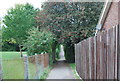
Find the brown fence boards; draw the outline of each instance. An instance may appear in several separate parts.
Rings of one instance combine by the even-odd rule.
[[[119,60],[120,56],[120,45],[119,41],[120,35],[120,30],[119,25],[118,25],[114,27],[105,31],[100,32],[97,36],[91,37],[87,39],[82,41],[79,43],[75,45],[76,61],[76,66],[78,74],[82,77],[80,78],[87,79],[117,79],[119,78],[120,80],[120,58]]]
[[[103,60],[102,58],[103,70],[103,79],[106,79],[107,75],[107,67],[106,69],[107,65],[107,53],[106,55],[107,51],[107,48],[106,50],[107,45],[107,41],[106,34],[108,32],[103,32],[102,37],[102,56]]]
[[[96,67],[96,73],[97,77],[95,78],[100,79],[100,35],[98,35],[97,37],[97,41],[96,45],[97,43],[96,49],[97,53],[96,51],[96,64],[97,62]]]
[[[117,76],[120,81],[120,68],[119,70],[120,66],[120,26],[118,26],[118,40],[117,38],[118,42],[118,46],[117,50],[119,51],[117,51],[118,59],[117,57],[118,61],[118,68],[117,66],[118,71],[118,75]]]

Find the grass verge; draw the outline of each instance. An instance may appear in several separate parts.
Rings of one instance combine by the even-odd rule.
[[[0,52],[1,55],[2,53],[2,61],[3,75],[3,79],[24,79],[24,62],[22,58],[20,56],[20,52]],[[29,63],[30,77],[31,78],[35,78],[32,76],[34,76],[36,72],[35,69],[36,69],[35,64],[31,63]],[[26,52],[23,52],[23,54],[26,54]]]
[[[72,64],[69,64],[72,69],[75,79],[80,79],[79,75],[77,75],[77,73],[75,63],[70,63]],[[82,81],[82,80],[81,79],[81,81]]]
[[[46,69],[45,67],[44,73],[41,77],[40,79],[45,79],[49,76],[48,75],[50,72],[52,68],[53,67],[47,67]]]

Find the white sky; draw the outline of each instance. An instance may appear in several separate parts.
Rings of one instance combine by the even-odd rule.
[[[46,0],[1,0],[0,3],[0,17],[2,17],[6,14],[8,9],[12,7],[14,7],[15,4],[23,4],[27,3],[27,2],[31,4],[36,8],[41,8],[41,3],[45,1]]]

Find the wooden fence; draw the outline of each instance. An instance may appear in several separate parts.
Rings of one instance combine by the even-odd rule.
[[[0,58],[0,81],[4,79],[16,79],[16,78],[19,79],[19,78],[22,79],[40,79],[44,72],[44,69],[48,67],[49,65],[49,54],[35,54],[37,55],[30,56],[24,55],[23,58],[17,58],[9,59],[5,60],[7,59],[2,59],[2,56]],[[9,71],[5,71],[5,69],[1,67],[5,67],[3,66],[7,64],[4,63],[8,63],[6,62],[11,61],[14,63],[10,66],[8,66],[8,68],[10,67],[12,69],[9,69],[7,70]],[[12,66],[17,66],[17,63],[20,62],[21,64],[19,68],[14,68],[13,70],[11,67]],[[16,75],[15,75],[14,74],[15,71],[19,72],[18,70],[20,69],[21,73],[18,74],[20,75],[16,77]],[[10,78],[6,77],[8,78],[4,77],[5,76],[10,76],[10,72],[11,72],[10,70],[12,70],[12,72],[11,75],[13,75],[15,76],[12,76]],[[3,54],[0,54],[1,55]]]
[[[77,44],[75,44],[75,54],[76,56],[75,55],[76,61],[76,68],[78,73],[82,79],[119,79],[120,81],[120,39],[119,41],[120,37],[120,28],[118,24],[117,26],[116,26],[105,31],[100,32],[97,36],[91,37]]]
[[[24,58],[24,79],[40,79],[44,72],[44,68],[48,67],[49,63],[49,58],[48,54],[39,54],[37,56],[37,54],[29,57],[27,56],[24,56],[23,60]],[[36,70],[35,68],[36,74],[34,76],[30,77],[31,73],[30,75],[29,66],[29,62],[35,64]]]

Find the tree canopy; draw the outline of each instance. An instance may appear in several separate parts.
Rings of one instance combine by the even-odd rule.
[[[59,43],[63,43],[65,48],[64,47],[65,52],[65,56],[67,61],[70,62],[74,62],[75,60],[74,44],[80,42],[80,41],[93,35],[94,35],[94,31],[98,21],[100,13],[101,13],[102,5],[104,3],[98,2],[45,2],[42,6],[42,10],[36,17],[37,26],[41,29],[41,28],[45,28],[50,31],[55,35],[56,35],[57,39],[57,40]]]
[[[51,49],[54,37],[51,32],[49,32],[45,30],[40,30],[40,32],[37,28],[33,27],[35,28],[31,28],[28,32],[29,36],[27,36],[27,40],[25,40],[24,44],[25,48],[27,48],[28,55],[34,55],[35,53],[39,54],[44,53],[51,53],[51,50],[53,49]]]
[[[39,27],[40,28],[45,27],[52,32],[58,37],[58,41],[61,42],[66,43],[70,42],[73,43],[77,43],[86,38],[93,35],[94,34],[93,32],[97,24],[99,18],[100,12],[101,14],[102,4],[104,3],[98,2],[67,2],[45,2],[42,6],[42,10],[38,15],[36,18],[37,24]]]
[[[31,27],[35,26],[35,16],[39,10],[34,8],[31,4],[27,3],[25,4],[16,4],[15,7],[11,8],[7,11],[7,15],[5,15],[5,18],[4,16],[3,21],[6,27],[2,28],[3,34],[3,39],[5,40],[9,40],[14,39],[18,44],[22,44],[23,40],[25,40],[27,35],[26,31],[28,31]]]

